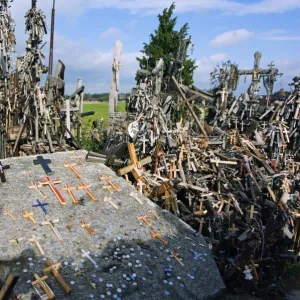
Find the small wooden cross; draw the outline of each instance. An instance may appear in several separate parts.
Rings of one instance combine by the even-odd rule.
[[[170,257],[174,258],[177,262],[183,266],[185,265],[182,263],[182,259],[179,258],[179,254],[174,252],[171,252],[171,253]]]
[[[251,205],[251,206],[250,210],[247,210],[248,213],[250,213],[250,217],[251,219],[255,216],[253,215],[258,213],[258,212],[254,210],[254,205]]]
[[[38,182],[42,185],[48,185],[52,191],[59,201],[61,205],[66,205],[66,201],[65,200],[59,191],[54,185],[56,184],[60,184],[61,182],[61,180],[57,179],[52,180],[47,176],[45,176],[45,180]]]
[[[151,237],[154,238],[158,239],[159,240],[165,245],[169,244],[168,243],[168,241],[160,236],[158,232],[152,231],[150,231]]]
[[[81,165],[84,165],[84,162],[81,160],[82,156],[78,156],[74,151],[72,154],[77,160]]]
[[[45,199],[46,197],[45,193],[40,190],[39,188],[43,186],[42,185],[38,183],[33,181],[29,187],[31,189],[35,189],[42,197],[43,198]]]
[[[36,285],[39,285],[41,287],[48,297],[49,298],[45,298],[44,296],[41,296],[41,299],[54,299],[55,297],[55,295],[46,282],[46,281],[48,278],[48,276],[46,275],[42,277],[38,277],[40,276],[36,274],[34,274],[34,276],[36,280],[32,282],[31,283],[33,287],[39,295],[41,295],[40,294],[36,288]]]
[[[137,219],[140,220],[141,220],[150,227],[152,226],[152,224],[150,220],[148,219],[146,215],[137,215]]]
[[[227,230],[233,233],[232,240],[232,244],[234,247],[235,243],[235,233],[239,231],[239,228],[236,228],[235,224],[233,222],[232,227],[233,228],[230,228]]]
[[[132,191],[129,195],[135,199],[136,201],[142,205],[145,203],[141,202],[143,201],[139,199],[137,195],[135,195]]]
[[[119,206],[112,202],[111,199],[111,198],[104,197],[103,201],[106,202],[107,202],[113,206],[114,208],[119,209]]]
[[[73,192],[75,190],[77,190],[77,187],[72,187],[67,184],[61,189],[67,191],[72,200],[75,205],[77,205],[79,203],[77,198],[75,196]]]
[[[140,178],[139,180],[138,178],[137,183],[136,185],[140,188],[138,189],[141,194],[143,194],[143,189],[146,185]]]
[[[47,225],[49,225],[55,235],[59,241],[62,241],[63,239],[61,235],[58,231],[56,227],[55,226],[56,223],[59,223],[59,221],[60,220],[56,219],[52,221],[49,217],[49,216],[46,215],[46,221],[42,222],[41,224],[42,226]]]
[[[203,229],[203,224],[205,223],[205,219],[202,217],[201,219],[197,219],[197,220],[200,224],[199,229],[199,233],[203,234],[202,233]]]
[[[78,190],[84,190],[91,199],[91,200],[96,202],[97,200],[96,196],[91,192],[89,188],[92,186],[88,184],[85,184],[82,182],[81,181],[77,187]]]
[[[90,224],[86,223],[85,221],[81,221],[80,223],[82,228],[86,229],[87,230],[89,234],[93,235],[95,234],[94,229],[93,231],[90,227]]]
[[[120,191],[121,191],[120,187],[111,181],[109,177],[106,175],[102,173],[100,174],[99,175],[100,180],[105,182],[114,189],[114,190],[119,192]]]
[[[34,235],[33,234],[31,239],[28,240],[31,242],[35,243],[36,246],[40,252],[40,254],[44,256],[45,255],[44,250],[43,251],[41,244],[40,246],[39,240],[43,238],[39,238]]]
[[[259,277],[257,273],[256,268],[260,267],[259,266],[258,264],[255,264],[253,260],[250,261],[251,265],[253,276],[257,282],[259,279]]]
[[[36,224],[36,221],[35,220],[32,212],[30,213],[26,211],[24,211],[24,215],[23,216],[24,218],[29,220],[34,224]]]
[[[3,214],[6,215],[10,216],[13,220],[17,220],[17,218],[13,215],[12,214],[10,211],[6,210],[4,210]]]
[[[75,167],[75,164],[71,164],[69,161],[65,161],[64,166],[64,167],[69,168],[70,168],[77,177],[77,178],[81,178],[82,176]]]
[[[155,210],[149,210],[148,212],[152,214],[158,221],[159,217],[156,212]]]
[[[65,292],[69,294],[71,291],[70,287],[68,285],[59,272],[60,267],[61,269],[61,264],[59,263],[54,264],[51,260],[47,260],[45,261],[46,269],[45,267],[42,271],[43,275],[48,275],[46,274],[52,273],[55,278],[65,291]]]

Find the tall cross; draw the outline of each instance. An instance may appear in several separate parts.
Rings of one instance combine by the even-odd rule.
[[[32,282],[31,283],[33,287],[36,291],[41,297],[41,299],[54,299],[55,297],[55,295],[48,285],[45,280],[49,279],[48,278],[48,276],[39,277],[39,275],[35,274],[34,275],[34,276],[36,280]],[[45,297],[40,295],[40,294],[36,288],[37,284],[38,285],[41,287],[48,297],[49,298],[45,298]]]
[[[82,182],[81,181],[77,187],[78,190],[84,190],[91,199],[96,202],[97,200],[96,196],[91,192],[89,188],[92,186],[88,184],[85,184]]]
[[[44,256],[45,254],[43,249],[39,242],[40,239],[43,239],[41,238],[39,238],[34,235],[33,234],[31,239],[28,240],[31,242],[35,243],[36,247],[37,247],[41,254],[42,255]]]
[[[50,204],[48,203],[41,203],[40,200],[36,199],[37,203],[38,204],[33,204],[32,207],[41,207],[41,208],[43,211],[45,215],[47,215],[47,211],[45,207],[43,207]]]
[[[45,159],[41,156],[37,156],[36,160],[33,161],[34,165],[41,165],[43,169],[47,175],[52,175],[53,173],[48,164],[52,163],[50,159]]]
[[[5,169],[9,169],[11,167],[8,165],[2,165],[1,161],[0,163],[0,178],[2,183],[6,182],[6,179],[4,171]]]
[[[59,221],[60,220],[56,219],[52,221],[49,217],[50,216],[46,215],[46,221],[45,221],[41,223],[42,227],[44,225],[49,225],[52,230],[56,236],[59,241],[62,241],[63,239],[61,235],[58,231],[56,227],[55,226],[56,223],[59,223]]]
[[[73,192],[73,190],[75,190],[78,188],[76,187],[71,187],[67,184],[63,187],[62,191],[63,190],[67,191],[72,200],[75,205],[77,205],[79,203],[77,198],[75,196]]]
[[[48,185],[51,189],[52,191],[55,195],[61,204],[62,205],[66,205],[66,201],[65,200],[59,191],[54,185],[54,184],[58,184],[61,183],[61,180],[57,179],[52,180],[47,176],[45,176],[45,180],[38,182],[42,185]]]

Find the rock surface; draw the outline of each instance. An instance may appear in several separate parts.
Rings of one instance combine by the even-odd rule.
[[[40,193],[28,187],[32,181],[40,181],[44,179],[45,174],[41,166],[32,164],[35,157],[26,157],[3,160],[2,164],[10,164],[10,169],[5,171],[7,183],[0,183],[0,207],[1,211],[0,224],[0,274],[2,281],[11,272],[21,276],[15,288],[16,294],[25,294],[32,290],[31,282],[34,280],[33,273],[41,275],[47,258],[55,263],[60,262],[62,266],[60,272],[73,291],[67,295],[51,274],[47,282],[56,295],[56,299],[165,299],[213,299],[224,291],[224,284],[206,243],[203,237],[170,213],[161,209],[139,193],[125,180],[115,175],[113,171],[101,164],[87,163],[82,167],[70,153],[65,152],[42,156],[51,159],[50,167],[53,172],[50,179],[60,179],[62,183],[56,185],[66,201],[66,206],[62,206],[47,185],[40,188],[46,195],[46,200],[42,199]],[[91,185],[90,189],[99,201],[93,202],[83,190],[74,190],[75,197],[84,199],[82,203],[74,205],[67,192],[62,190],[63,185],[78,186],[80,181]],[[51,220],[59,219],[55,226],[64,239],[59,242],[49,225],[41,226],[41,222],[45,221],[45,215],[40,207],[31,207],[36,203],[36,199],[49,204],[45,207]],[[111,194],[103,188],[105,184],[99,178],[100,172],[113,177],[110,179],[120,187],[122,191]],[[75,164],[82,177],[78,179],[72,171],[64,166],[66,159]],[[29,241],[33,234],[37,237],[46,255],[41,255],[35,244]],[[150,230],[156,231],[168,241],[167,245],[156,239],[151,238]],[[152,228],[136,218],[137,214],[145,214],[152,223]],[[37,224],[32,223],[23,217],[24,211],[33,212]],[[81,220],[89,223],[96,235],[90,235],[80,224]],[[81,249],[90,251],[92,259],[97,263],[96,267],[86,258],[82,257]],[[171,252],[178,252],[184,266],[171,257]],[[119,209],[103,201],[104,197],[110,197],[112,202],[118,205]],[[139,204],[130,194],[132,191],[143,201],[143,205]],[[4,213],[5,209],[18,219],[16,221]],[[154,210],[159,217],[157,220],[148,210]],[[75,274],[84,269],[86,277]],[[77,151],[77,155],[85,156],[86,151]]]

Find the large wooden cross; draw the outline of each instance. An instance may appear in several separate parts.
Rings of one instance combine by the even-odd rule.
[[[46,282],[46,281],[48,278],[48,276],[46,275],[40,278],[38,274],[34,274],[34,276],[36,280],[32,282],[31,283],[36,292],[40,295],[41,299],[54,299],[55,297],[55,295]],[[38,285],[41,287],[48,297],[48,298],[41,296],[36,287]]]
[[[47,176],[45,176],[45,180],[38,182],[42,185],[48,185],[51,189],[52,191],[55,195],[61,204],[62,205],[66,205],[66,201],[65,200],[59,191],[54,185],[56,184],[60,184],[61,182],[61,180],[57,179],[52,180]]]

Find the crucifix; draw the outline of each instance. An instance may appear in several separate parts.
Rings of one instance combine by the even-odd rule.
[[[46,196],[44,192],[39,189],[41,186],[42,188],[42,185],[38,183],[33,181],[29,187],[30,189],[34,189],[43,197],[41,198],[46,198]]]
[[[158,239],[159,240],[165,245],[169,244],[168,243],[168,241],[159,235],[159,233],[154,231],[150,231],[151,237],[154,238]]]
[[[113,203],[111,198],[104,197],[103,201],[106,202],[107,202],[113,206],[114,208],[119,209],[119,206],[114,203]]]
[[[41,298],[42,299],[48,300],[49,299],[54,299],[55,297],[55,295],[46,282],[46,281],[48,278],[48,276],[39,277],[39,275],[35,274],[34,275],[34,276],[36,280],[32,282],[31,283],[33,287],[37,293]],[[36,286],[37,285],[38,285],[41,287],[48,297],[49,298],[45,298],[45,296],[40,294],[37,289]]]
[[[82,255],[83,259],[85,257],[96,267],[94,268],[99,268],[98,264],[95,262],[95,259],[94,261],[90,255],[90,252],[88,251],[86,251],[82,249],[81,252],[83,253]]]
[[[71,187],[67,184],[61,189],[67,191],[72,200],[75,205],[77,205],[79,203],[77,198],[75,196],[73,192],[73,190],[77,190],[77,187]]]
[[[49,203],[41,203],[40,200],[36,199],[37,203],[38,204],[33,204],[32,207],[41,207],[41,208],[46,216],[47,212],[47,211],[45,207],[43,207],[49,205]]]
[[[59,241],[62,241],[63,239],[61,235],[58,231],[56,227],[55,226],[56,223],[59,223],[59,221],[60,220],[56,219],[52,221],[49,217],[48,215],[45,216],[46,220],[47,221],[43,221],[41,224],[42,226],[47,225],[49,225],[55,235]]]
[[[93,235],[95,234],[94,230],[90,228],[90,224],[86,223],[88,222],[82,221],[80,223],[82,228],[86,229],[87,230],[89,234]]]
[[[36,224],[36,221],[35,220],[32,212],[30,213],[26,211],[24,211],[24,215],[23,216],[24,218],[29,220],[30,221],[34,224]]]
[[[33,234],[31,239],[28,240],[31,242],[35,243],[36,246],[40,252],[40,253],[43,257],[45,255],[44,250],[43,251],[41,244],[40,246],[39,240],[43,238],[39,238],[34,235]]]
[[[65,291],[65,292],[69,294],[71,291],[70,287],[68,285],[59,272],[59,270],[61,267],[61,263],[58,263],[54,264],[51,260],[47,260],[45,261],[46,269],[45,267],[42,271],[43,275],[48,275],[46,274],[52,273],[55,278]]]
[[[65,161],[64,166],[64,167],[69,168],[70,168],[77,177],[77,178],[81,178],[82,176],[75,167],[75,164],[71,164],[69,161]]]
[[[171,252],[171,253],[170,257],[174,258],[177,262],[183,266],[185,265],[182,263],[182,259],[179,258],[179,254],[174,252]]]
[[[0,163],[0,178],[2,183],[6,182],[6,179],[4,171],[5,169],[9,169],[11,167],[8,165],[2,165],[1,161]]]
[[[136,201],[142,205],[145,203],[141,202],[143,201],[139,199],[139,197],[132,192],[130,194],[128,194],[136,200]]]
[[[137,219],[140,220],[141,220],[150,227],[152,226],[152,224],[150,220],[148,219],[146,215],[137,215]]]
[[[6,215],[10,216],[13,220],[17,220],[17,218],[13,215],[12,214],[10,211],[6,210],[4,210],[3,214]]]
[[[97,200],[96,196],[88,189],[92,186],[88,184],[85,184],[82,182],[81,181],[77,187],[77,190],[84,190],[91,199],[91,200],[96,202]]]
[[[61,204],[62,205],[66,205],[66,201],[65,200],[59,191],[54,185],[55,184],[60,184],[61,182],[61,180],[57,179],[52,180],[47,176],[45,176],[45,180],[38,182],[42,185],[48,185],[57,198]]]
[[[33,160],[34,165],[41,165],[43,169],[47,175],[52,175],[53,173],[49,166],[49,165],[51,162],[51,160],[49,159],[45,159],[41,156],[37,156],[36,160]]]

